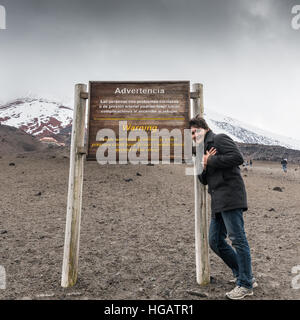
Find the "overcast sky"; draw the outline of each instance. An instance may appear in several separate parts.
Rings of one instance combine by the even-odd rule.
[[[7,15],[7,30],[0,30],[0,102],[29,94],[51,98],[72,104],[73,86],[77,83],[86,83],[90,80],[113,81],[166,80],[189,80],[193,83],[200,82],[204,84],[205,107],[273,132],[300,139],[300,30],[293,30],[291,26],[292,15],[291,10],[294,5],[300,4],[299,0],[136,0],[0,0],[0,5],[5,6]]]

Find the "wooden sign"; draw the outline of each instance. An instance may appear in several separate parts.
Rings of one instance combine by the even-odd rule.
[[[184,159],[184,129],[188,129],[190,113],[190,81],[175,82],[166,81],[162,82],[89,82],[89,89],[88,141],[87,160],[98,160],[99,148],[105,146],[109,155],[109,148],[116,153],[116,161],[129,158],[129,153],[140,160],[147,161],[153,160],[153,155],[157,153],[159,161],[163,160],[163,155],[168,148],[170,151],[170,161],[172,162],[178,158]],[[112,129],[113,137],[105,136],[107,132],[111,132]],[[126,154],[125,157],[121,157],[121,153]],[[177,154],[180,147],[181,153]]]
[[[119,135],[119,140],[115,139],[115,144],[124,144],[124,140],[131,142],[133,133],[143,135],[150,133],[151,143],[153,138],[152,134],[156,127],[168,132],[167,128],[181,132],[188,127],[189,113],[189,97],[193,98],[193,115],[203,115],[204,110],[203,103],[203,84],[194,84],[192,95],[189,90],[189,82],[161,82],[135,83],[129,82],[123,83],[91,82],[89,94],[90,103],[89,107],[88,144],[90,160],[95,160],[97,154],[98,161],[98,152],[104,144],[112,143],[107,140],[101,146],[100,135]],[[83,173],[85,153],[85,130],[87,89],[85,84],[76,84],[75,89],[75,94],[70,157],[70,163],[67,210],[64,251],[61,282],[62,287],[70,287],[76,285],[78,273],[80,229],[82,202]],[[198,177],[197,163],[193,157],[194,171],[195,209],[195,234],[196,268],[197,282],[201,285],[206,285],[210,283],[210,274],[208,242],[207,211],[207,193],[206,186],[200,184]],[[128,122],[123,130],[123,121]],[[173,144],[180,144],[173,138]],[[132,147],[131,145],[128,155],[129,158]],[[186,139],[184,149],[188,144]],[[116,130],[119,122],[119,131]],[[149,156],[147,151],[145,159]],[[100,146],[94,146],[100,142]],[[139,144],[138,149],[143,148]],[[132,153],[138,153],[134,149]],[[119,156],[123,155],[119,151]],[[174,162],[176,160],[173,153]],[[141,154],[145,156],[142,150]]]

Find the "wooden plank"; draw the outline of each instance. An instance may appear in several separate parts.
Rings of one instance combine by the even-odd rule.
[[[208,234],[207,190],[206,186],[201,184],[198,178],[198,172],[197,167],[202,159],[194,159],[194,183],[195,205],[195,239],[196,271],[196,275],[197,283],[201,285],[208,285],[210,282],[210,270],[209,257]],[[199,98],[193,100],[193,118],[199,113],[202,117],[204,113],[203,92],[203,84],[193,84],[193,90],[198,93]],[[198,152],[198,158],[199,156],[199,150]]]
[[[69,287],[74,285],[77,282],[80,229],[81,216],[82,196],[83,175],[84,151],[85,120],[86,108],[85,99],[81,98],[81,93],[86,91],[86,85],[82,84],[77,84],[75,87],[75,102],[73,118],[72,135],[70,155],[70,160],[69,181],[68,192],[67,213],[65,235],[64,254],[63,261],[61,287]]]

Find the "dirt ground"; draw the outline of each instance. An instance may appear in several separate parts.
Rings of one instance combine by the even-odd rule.
[[[234,287],[227,281],[233,278],[231,272],[214,253],[210,252],[212,284],[202,288],[196,283],[194,237],[194,208],[193,177],[185,175],[186,165],[112,165],[102,166],[94,162],[85,162],[78,284],[72,288],[65,289],[60,286],[64,239],[69,162],[67,153],[49,153],[34,153],[16,156],[3,156],[0,160],[1,179],[0,190],[1,197],[0,224],[0,265],[6,269],[6,289],[0,289],[0,299],[124,299],[128,300],[153,299],[214,300],[225,299],[225,293]],[[252,256],[254,274],[259,286],[254,291],[254,296],[246,299],[267,299],[276,300],[300,298],[300,289],[293,289],[291,282],[296,275],[292,273],[292,268],[300,264],[300,196],[300,170],[298,165],[290,165],[287,174],[283,173],[278,163],[264,162],[254,162],[254,166],[246,171],[242,171],[248,192],[249,209],[245,215],[245,225]],[[274,186],[282,188],[282,192],[273,190]],[[189,291],[195,291],[199,295],[191,295]]]

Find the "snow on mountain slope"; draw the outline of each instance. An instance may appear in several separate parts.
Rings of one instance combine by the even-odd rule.
[[[5,125],[17,127],[29,134],[31,134],[40,138],[57,134],[59,133],[61,129],[71,126],[72,122],[73,112],[71,108],[62,105],[62,104],[44,99],[28,98],[23,98],[12,101],[4,105],[0,106],[0,123]]]
[[[208,124],[212,130],[216,133],[224,133],[230,136],[234,140],[238,142],[254,144],[271,145],[277,145],[292,149],[300,150],[300,141],[298,140],[283,136],[272,133],[235,119],[220,114],[216,112],[209,109],[206,109],[203,117],[207,120]]]

